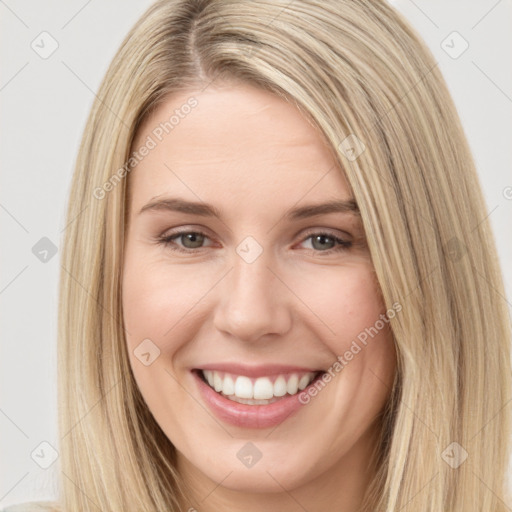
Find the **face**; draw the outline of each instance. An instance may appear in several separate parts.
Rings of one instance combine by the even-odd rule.
[[[224,489],[259,493],[303,488],[325,475],[344,475],[348,479],[367,466],[378,417],[389,395],[395,370],[395,352],[358,211],[343,174],[320,134],[292,105],[270,93],[245,85],[226,84],[172,95],[140,128],[133,148],[152,147],[130,175],[129,211],[122,285],[122,301],[129,356],[135,379],[153,416],[177,449],[179,470],[197,481],[221,482]],[[331,202],[332,208],[309,208]],[[169,130],[169,118],[178,111],[173,124]]]

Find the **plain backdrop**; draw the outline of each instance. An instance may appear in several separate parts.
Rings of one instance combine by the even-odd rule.
[[[1,158],[0,211],[1,232],[0,289],[1,324],[0,391],[0,506],[35,499],[52,498],[56,493],[55,475],[58,470],[58,459],[46,469],[40,466],[51,461],[51,445],[58,450],[59,437],[56,426],[56,328],[60,246],[65,225],[64,215],[72,171],[86,118],[98,87],[111,59],[127,32],[151,2],[147,0],[114,1],[110,0],[51,0],[43,2],[24,0],[0,0],[0,46]],[[512,174],[511,170],[512,98],[511,62],[512,38],[512,2],[508,0],[449,1],[443,0],[392,0],[392,4],[406,16],[431,48],[451,91],[476,160],[503,268],[509,306],[512,301]]]

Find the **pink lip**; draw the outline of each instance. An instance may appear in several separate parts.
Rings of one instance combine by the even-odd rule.
[[[304,367],[284,365],[275,365],[271,364],[265,365],[257,365],[249,366],[236,363],[212,363],[210,364],[201,365],[198,369],[204,370],[208,370],[225,372],[237,375],[241,375],[254,378],[284,374],[295,373],[301,373],[325,371],[321,369],[313,369]]]
[[[192,373],[198,385],[201,395],[211,410],[219,419],[236,426],[244,428],[267,428],[275,426],[281,423],[287,418],[295,414],[303,405],[299,400],[300,394],[306,392],[320,376],[320,375],[304,390],[294,395],[285,397],[278,401],[268,405],[252,405],[242,404],[228,399],[224,397],[211,388],[202,378],[199,370],[193,370]],[[231,371],[233,369],[230,364]]]

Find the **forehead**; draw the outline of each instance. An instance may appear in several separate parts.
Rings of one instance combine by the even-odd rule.
[[[134,151],[152,139],[152,148],[130,174],[131,201],[136,209],[156,196],[172,194],[196,201],[201,199],[213,203],[229,201],[238,208],[267,205],[278,199],[284,209],[303,199],[307,202],[317,200],[350,198],[349,188],[344,177],[320,131],[309,122],[295,106],[276,95],[249,85],[226,85],[209,86],[203,91],[187,91],[172,95],[145,121],[138,133],[133,147]]]

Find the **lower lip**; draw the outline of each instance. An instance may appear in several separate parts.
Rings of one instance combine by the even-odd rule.
[[[238,427],[258,429],[273,427],[281,423],[289,417],[293,416],[300,408],[304,406],[299,400],[300,393],[307,392],[307,388],[294,395],[289,396],[271,404],[265,405],[251,405],[243,404],[230,400],[214,390],[203,380],[198,370],[193,370],[192,372],[198,384],[199,389],[204,400],[219,419]],[[321,373],[317,378],[314,379],[308,387],[314,384],[321,377]]]

